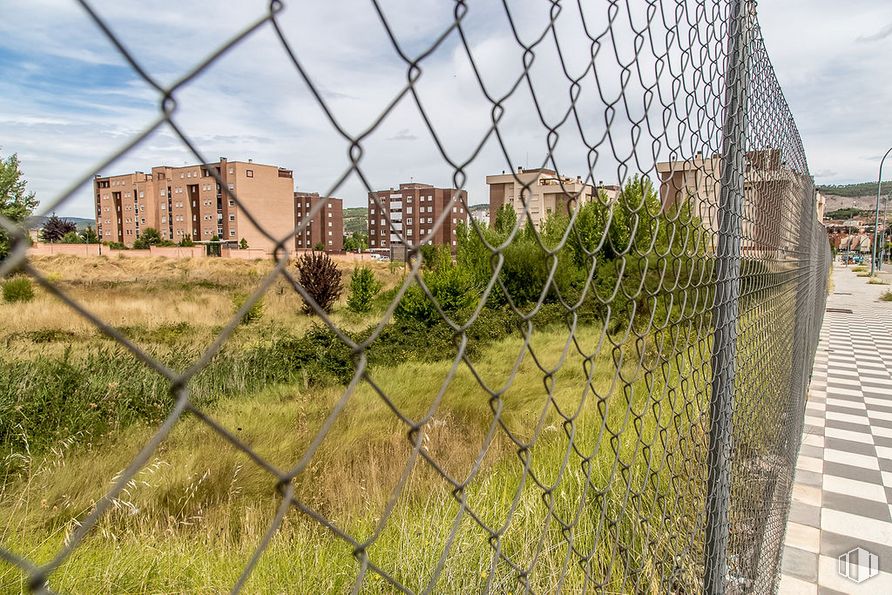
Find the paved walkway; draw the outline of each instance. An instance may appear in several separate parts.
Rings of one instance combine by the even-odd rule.
[[[872,285],[837,263],[833,272],[834,289],[829,297],[809,392],[803,441],[797,466],[783,560],[783,574],[779,592],[783,594],[892,593],[892,302],[880,302],[877,297],[891,286]],[[860,583],[840,575],[839,556],[860,547],[877,556],[879,574]]]

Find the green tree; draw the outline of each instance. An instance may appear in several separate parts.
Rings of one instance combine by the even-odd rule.
[[[245,238],[242,238],[239,243],[239,248],[243,250],[245,250],[249,248],[249,244]]]
[[[325,246],[322,242],[318,242],[313,246],[313,250],[321,252],[325,250]]]
[[[79,244],[84,243],[83,239],[79,233],[75,231],[70,231],[61,238],[60,243],[67,244]]]
[[[371,308],[373,299],[378,293],[383,285],[376,279],[373,271],[369,267],[363,266],[354,269],[351,275],[350,284],[350,294],[347,301],[347,307],[352,311],[359,313],[368,312]]]
[[[0,215],[15,223],[22,224],[27,217],[31,215],[38,202],[33,192],[27,192],[26,188],[27,184],[19,167],[19,163],[16,153],[5,159],[0,158]],[[6,258],[10,249],[10,241],[7,230],[0,225],[0,260]]]
[[[39,236],[42,241],[50,243],[54,243],[62,241],[66,234],[72,233],[76,234],[77,228],[73,222],[59,218],[53,213],[49,218],[44,221]]]
[[[134,242],[134,249],[148,249],[153,245],[157,245],[161,243],[162,239],[158,230],[151,227],[149,227],[144,229],[139,237]]]
[[[348,236],[345,236],[344,241],[344,250],[350,252],[362,252],[366,250],[368,246],[368,239],[366,233],[358,232],[354,232]]]
[[[87,226],[80,234],[81,239],[82,243],[91,244],[95,244],[99,243],[99,239],[97,235],[92,226]]]
[[[513,207],[509,204],[503,204],[497,211],[494,224],[494,228],[499,234],[508,235],[517,224],[517,215]]]
[[[181,247],[193,247],[195,244],[191,236],[189,235],[184,235],[178,245]]]

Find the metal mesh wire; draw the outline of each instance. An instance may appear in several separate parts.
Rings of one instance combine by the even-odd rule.
[[[195,416],[264,471],[280,502],[262,539],[251,550],[234,590],[241,589],[285,522],[302,522],[324,530],[323,539],[341,542],[354,559],[343,588],[359,591],[447,591],[768,592],[776,589],[793,470],[802,428],[806,388],[823,312],[830,249],[815,213],[814,188],[799,135],[763,45],[752,0],[630,0],[593,3],[552,0],[535,36],[522,33],[513,25],[519,8],[506,1],[500,7],[511,24],[519,73],[506,94],[496,96],[481,73],[465,24],[476,3],[456,0],[452,19],[428,47],[410,54],[377,0],[371,0],[380,22],[405,67],[406,83],[359,135],[344,128],[306,67],[314,58],[295,51],[279,18],[286,2],[271,1],[268,11],[167,87],[156,81],[90,3],[78,1],[133,70],[158,93],[158,118],[42,209],[47,214],[67,201],[98,172],[166,126],[202,164],[208,161],[177,119],[177,96],[201,74],[259,30],[270,29],[330,123],[330,133],[349,145],[349,159],[331,194],[354,175],[372,192],[364,163],[366,141],[402,101],[415,107],[458,189],[467,186],[467,169],[486,144],[496,144],[510,172],[519,149],[506,141],[514,94],[530,94],[528,114],[539,123],[532,150],[544,157],[539,165],[597,188],[588,212],[581,196],[570,196],[558,226],[534,226],[529,187],[517,198],[517,222],[501,236],[473,221],[463,241],[485,251],[485,282],[476,286],[473,307],[457,314],[439,292],[410,238],[403,238],[414,255],[404,280],[374,330],[362,338],[343,330],[310,298],[291,266],[289,248],[305,224],[276,241],[275,267],[199,359],[183,371],[173,369],[82,306],[29,261],[24,229],[0,217],[0,223],[17,242],[0,267],[3,276],[19,268],[166,380],[175,399],[163,422],[49,561],[41,564],[1,547],[1,558],[22,570],[33,592],[51,591],[55,572],[87,541],[118,498],[184,416]],[[313,438],[290,466],[275,465],[190,400],[190,384],[216,357],[254,302],[283,277],[351,354],[352,376],[315,429]],[[361,529],[315,503],[313,479],[320,446],[345,431],[340,421],[361,387],[371,387],[378,403],[387,406],[406,443],[393,451],[403,469]],[[451,365],[442,381],[417,377],[425,401],[413,404],[392,390],[368,357],[406,295],[420,292],[455,339]],[[491,107],[491,123],[469,155],[450,154],[440,137],[448,123],[430,115],[418,90],[428,60],[447,43],[456,43]],[[431,552],[426,565],[410,568],[378,545],[384,534],[415,525],[403,503],[419,473],[437,479],[425,513],[441,522],[437,540],[412,545]],[[431,439],[442,422],[441,404],[457,391],[490,405],[478,439],[464,465],[453,465]],[[516,362],[509,377],[489,378],[471,354],[483,316],[499,304],[520,341],[506,348],[505,358]],[[493,472],[492,453],[499,450],[517,453],[507,468],[501,501],[480,487]],[[545,104],[532,72],[543,66],[561,74],[563,105]],[[511,282],[516,246],[524,242],[534,256],[526,295]],[[483,546],[487,563],[462,580],[462,549]],[[606,163],[615,166],[618,196],[605,194],[594,172]],[[582,28],[589,51],[580,61],[579,47],[565,48],[567,24]],[[537,390],[518,396],[511,386],[519,374],[535,374],[542,382]],[[576,146],[589,171],[567,171],[565,146]],[[539,340],[545,313],[552,313],[548,328],[559,328],[560,342]],[[572,259],[584,276],[568,285],[561,274]],[[516,416],[517,398],[534,404],[535,416]],[[251,208],[220,184],[252,222]],[[433,229],[450,216],[447,208]]]

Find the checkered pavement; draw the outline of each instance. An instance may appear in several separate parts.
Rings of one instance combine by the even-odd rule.
[[[877,299],[889,287],[869,284],[841,265],[836,265],[833,275],[834,291],[829,297],[809,391],[802,444],[800,449],[788,521],[779,592],[783,594],[892,593],[892,302],[882,302]],[[838,573],[838,556],[859,546],[878,556],[880,574],[859,584]],[[848,310],[852,313],[835,312],[831,309]]]

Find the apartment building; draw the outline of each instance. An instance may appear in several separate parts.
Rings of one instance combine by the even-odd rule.
[[[261,230],[276,238],[286,237],[293,228],[294,218],[293,174],[291,170],[252,162],[230,161],[221,157],[219,162],[178,167],[159,166],[152,168],[150,173],[139,172],[112,176],[95,176],[94,183],[97,234],[102,242],[118,242],[131,246],[144,229],[151,227],[157,229],[164,240],[179,242],[188,237],[197,242],[208,241],[215,237],[222,241],[236,243],[243,239],[253,248],[272,250],[275,244]],[[238,197],[241,207],[227,193],[210,172],[216,173],[230,192]],[[258,221],[256,226],[242,211],[247,210]]]
[[[794,250],[800,224],[799,215],[792,206],[801,204],[802,196],[810,187],[809,179],[786,164],[779,149],[765,149],[747,152],[745,158],[743,210],[740,225],[742,253],[765,256],[778,251]],[[721,158],[717,154],[705,158],[699,151],[692,159],[657,163],[656,167],[660,180],[660,196],[664,205],[672,206],[688,200],[694,214],[700,218],[705,228],[712,232],[719,232],[718,216],[721,185]],[[815,214],[822,217],[821,197],[815,196]]]
[[[309,221],[304,230],[295,234],[294,250],[300,250],[312,249],[321,244],[327,252],[342,252],[344,235],[343,205],[341,199],[330,197],[320,197],[319,193],[294,192],[294,220],[296,225],[304,221],[320,202],[324,204]]]
[[[568,205],[574,201],[580,204],[591,201],[594,195],[594,188],[589,184],[584,183],[581,178],[559,177],[555,171],[544,168],[529,169],[518,167],[516,172],[487,176],[486,181],[489,186],[490,198],[489,204],[490,220],[495,221],[497,212],[503,205],[508,204],[514,208],[519,220],[523,215],[524,199],[528,207],[530,219],[538,229],[548,215],[555,212],[568,212]]]
[[[409,183],[399,184],[399,188],[372,192],[368,193],[368,229],[370,250],[394,249],[426,243],[444,245],[452,247],[456,245],[456,230],[458,223],[468,223],[467,200],[467,191],[450,188],[436,188],[430,184]],[[444,219],[437,228],[436,223],[442,215]]]

